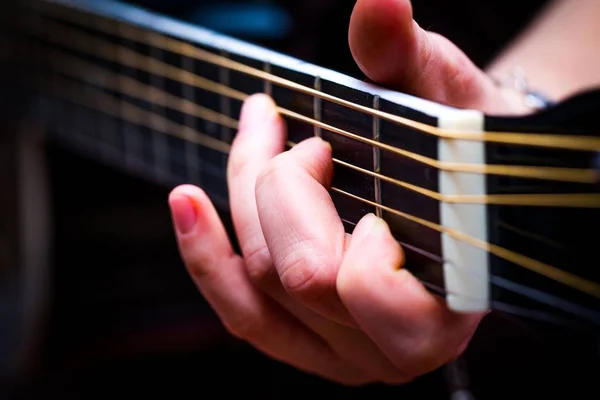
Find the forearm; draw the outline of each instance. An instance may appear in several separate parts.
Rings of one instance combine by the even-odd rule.
[[[600,86],[600,0],[556,0],[546,8],[520,36],[498,56],[494,62],[486,69],[491,76],[504,76],[517,66],[524,69],[531,88],[542,92],[554,100],[559,100],[585,89]]]

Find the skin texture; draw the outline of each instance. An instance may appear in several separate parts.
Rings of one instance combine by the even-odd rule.
[[[330,146],[319,138],[310,138],[285,153],[286,130],[272,100],[258,93],[244,103],[238,132],[229,157],[228,178],[232,215],[242,254],[235,254],[221,222],[209,198],[201,189],[188,185],[178,187],[168,196],[181,256],[192,279],[232,334],[250,343],[265,354],[303,370],[343,384],[358,385],[372,382],[405,383],[442,365],[463,353],[484,314],[460,315],[448,311],[444,303],[429,293],[403,266],[404,252],[393,238],[385,222],[372,215],[365,216],[351,235],[346,234],[327,190],[332,178],[333,169]],[[358,0],[350,22],[349,41],[355,60],[368,77],[382,84],[432,100],[460,107],[472,107],[492,113],[526,113],[517,95],[497,88],[486,74],[475,67],[463,53],[443,37],[422,30],[412,18],[412,9],[409,0]],[[593,1],[572,0],[571,5],[594,7]],[[573,41],[585,47],[586,41],[574,37]],[[501,59],[496,64],[496,72],[503,70]],[[600,82],[600,76],[596,76],[588,81]],[[522,46],[534,39],[521,39]]]
[[[351,51],[359,67],[371,79],[381,84],[442,103],[464,108],[474,108],[489,112],[515,113],[518,109],[499,95],[498,89],[491,78],[473,64],[466,55],[447,39],[435,33],[425,31],[413,20],[411,2],[402,0],[365,0],[357,2],[350,22],[349,41]]]

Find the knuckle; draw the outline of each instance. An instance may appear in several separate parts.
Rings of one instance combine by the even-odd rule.
[[[289,293],[298,298],[305,301],[317,301],[323,298],[326,294],[335,289],[335,273],[336,266],[330,257],[317,255],[307,256],[305,251],[291,251],[282,264],[280,278],[283,286]]]
[[[209,252],[200,252],[202,253],[194,254],[191,256],[184,257],[184,264],[188,272],[192,277],[196,281],[211,279],[214,274],[214,268],[210,268],[217,263],[215,255]]]
[[[264,246],[261,246],[248,252],[244,257],[246,267],[248,276],[252,283],[259,285],[263,284],[271,274],[273,269],[271,263],[271,256],[268,247]]]

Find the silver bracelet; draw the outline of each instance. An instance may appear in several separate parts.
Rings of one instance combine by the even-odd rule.
[[[509,88],[515,90],[523,95],[525,105],[530,108],[536,110],[541,110],[546,109],[554,105],[556,103],[540,92],[532,89],[529,87],[525,72],[522,67],[515,67],[511,73],[506,76],[500,78],[496,77],[492,77],[498,86]]]

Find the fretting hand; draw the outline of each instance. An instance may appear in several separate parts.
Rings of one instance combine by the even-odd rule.
[[[403,266],[403,250],[391,235],[385,222],[372,215],[364,216],[351,236],[347,235],[327,191],[332,177],[332,157],[329,145],[315,137],[285,152],[286,129],[271,100],[264,95],[254,95],[244,104],[239,129],[230,153],[228,179],[232,216],[243,255],[235,254],[217,213],[202,190],[188,185],[176,188],[169,197],[181,254],[191,276],[230,332],[272,357],[304,370],[341,383],[358,384],[373,382],[404,383],[439,367],[463,353],[483,314],[459,315],[448,310],[443,301],[430,294]],[[351,22],[349,39],[352,52],[358,64],[368,77],[382,84],[432,100],[460,107],[477,108],[487,112],[523,112],[522,108],[497,88],[489,77],[472,64],[465,55],[446,39],[423,30],[413,21],[409,0],[362,0],[357,3]]]

